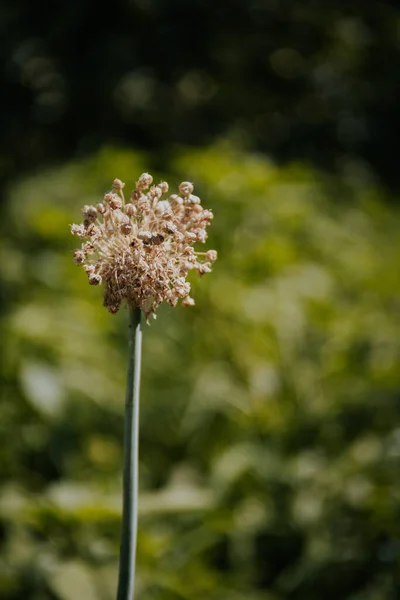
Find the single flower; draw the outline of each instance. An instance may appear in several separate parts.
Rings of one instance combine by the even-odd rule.
[[[114,315],[125,298],[130,308],[140,308],[147,318],[154,313],[161,302],[167,302],[174,307],[181,298],[183,306],[193,306],[194,300],[189,296],[190,284],[187,280],[188,271],[196,270],[200,276],[211,271],[211,263],[217,259],[217,251],[196,252],[193,247],[196,242],[204,243],[207,238],[206,228],[213,218],[212,211],[202,209],[199,198],[193,194],[193,184],[187,181],[180,184],[178,193],[165,198],[168,191],[168,184],[164,182],[152,186],[153,177],[144,172],[137,181],[129,203],[125,203],[123,191],[125,184],[118,179],[114,180],[111,191],[106,193],[102,202],[96,206],[83,206],[83,224],[71,226],[71,233],[83,239],[81,248],[74,251],[75,263],[83,267],[91,285],[105,285],[104,304]]]

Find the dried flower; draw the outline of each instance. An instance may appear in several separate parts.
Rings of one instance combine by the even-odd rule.
[[[206,257],[208,261],[215,262],[217,259],[217,251],[213,250],[208,250],[206,253]]]
[[[153,182],[153,178],[150,174],[146,173],[143,173],[139,178],[136,184],[136,189],[139,190],[144,190],[148,188],[152,183]]]
[[[202,209],[199,197],[193,195],[194,188],[191,182],[182,182],[179,187],[180,195],[175,194],[163,199],[163,195],[168,192],[168,184],[164,182],[152,186],[153,178],[147,173],[142,173],[131,196],[131,202],[125,205],[123,194],[124,183],[118,179],[113,180],[112,191],[105,194],[103,202],[95,206],[83,206],[84,223],[80,225],[71,225],[71,233],[83,239],[82,247],[74,252],[74,263],[83,267],[91,285],[105,284],[104,304],[112,314],[116,313],[125,298],[131,308],[141,308],[147,317],[154,312],[162,301],[174,306],[182,299],[182,306],[193,306],[195,301],[189,296],[190,284],[186,279],[189,271],[195,269],[200,276],[211,271],[211,263],[217,259],[217,251],[196,252],[192,246],[196,241],[204,243],[207,237],[206,228],[213,217],[212,211]]]
[[[182,195],[186,198],[189,197],[192,192],[193,192],[194,188],[193,184],[189,182],[182,182],[179,186],[179,190]]]
[[[194,299],[189,296],[185,296],[187,297],[182,300],[182,306],[189,307],[189,306],[193,306],[195,303]]]
[[[124,187],[125,185],[126,184],[121,181],[122,180],[116,179],[113,182],[112,187],[117,190],[122,190]]]

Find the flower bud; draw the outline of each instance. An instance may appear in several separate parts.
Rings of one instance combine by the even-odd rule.
[[[158,184],[158,186],[161,190],[163,195],[164,194],[167,193],[169,188],[169,187],[167,182],[162,182]]]
[[[136,203],[142,196],[143,195],[141,191],[139,190],[133,190],[131,194],[131,200]]]
[[[204,244],[207,238],[207,232],[203,229],[197,229],[196,232],[196,240]]]
[[[136,206],[135,206],[131,203],[129,203],[125,205],[125,214],[130,217],[131,216],[133,216],[137,211]]]
[[[183,203],[182,199],[179,195],[175,194],[171,194],[168,199],[171,205],[172,204],[177,204],[182,205]]]
[[[145,243],[150,243],[152,239],[152,234],[151,232],[146,230],[141,230],[143,231],[139,231],[138,238],[140,239]]]
[[[215,262],[217,259],[217,251],[215,250],[208,250],[206,253],[206,257],[208,261]]]
[[[175,294],[178,298],[184,298],[189,294],[190,290],[190,283],[185,281],[183,277],[181,277],[176,280],[173,290]]]
[[[143,173],[139,178],[136,184],[137,189],[141,190],[145,190],[146,189],[152,184],[153,180],[153,179],[151,175],[147,173]]]
[[[132,230],[132,226],[131,223],[127,222],[122,222],[120,226],[120,229],[121,233],[125,235],[129,235],[130,234]]]
[[[164,232],[168,234],[172,234],[176,233],[177,229],[176,225],[175,225],[172,223],[166,223],[164,227]]]
[[[160,187],[158,186],[152,186],[149,191],[148,194],[149,197],[153,199],[157,199],[161,198],[162,194],[162,191]]]
[[[97,209],[93,206],[91,206],[85,205],[82,210],[83,215],[86,220],[90,223],[94,223],[96,221],[97,217]]]
[[[187,307],[196,305],[194,299],[189,296],[186,296],[182,301],[182,306]]]
[[[93,273],[94,273],[95,269],[94,265],[90,264],[91,265],[84,265],[83,267],[88,276]]]
[[[203,211],[203,210],[200,204],[195,204],[191,205],[192,214],[198,215],[202,213]]]
[[[159,245],[164,242],[165,238],[162,234],[158,233],[153,233],[152,236],[151,243],[155,245]]]
[[[95,252],[95,248],[94,244],[90,241],[88,241],[84,243],[82,247],[82,251],[86,254],[85,255],[94,253]]]
[[[170,211],[171,207],[169,202],[166,200],[162,200],[157,203],[157,205],[154,210],[157,215],[157,216],[161,216],[166,212]]]
[[[197,266],[197,270],[199,275],[204,275],[204,274],[212,272],[211,265],[208,263],[199,264]]]
[[[115,303],[117,304],[106,304],[106,305],[108,309],[111,314],[116,314],[118,311],[120,307],[120,303]]]
[[[82,265],[85,259],[85,253],[81,250],[75,250],[74,253],[74,262],[78,265]]]
[[[138,209],[142,211],[149,211],[150,209],[150,202],[147,197],[148,196],[143,196],[138,200],[137,205]]]
[[[167,300],[170,305],[170,306],[174,307],[176,306],[178,302],[178,298],[175,296],[173,292],[170,292],[167,297]]]
[[[109,199],[109,205],[112,210],[116,210],[121,208],[122,206],[122,199],[115,195],[111,195],[113,196]]]
[[[71,225],[71,234],[75,235],[79,237],[86,237],[86,230],[84,226],[82,225],[78,225],[75,224]]]
[[[102,282],[102,277],[99,275],[94,273],[89,275],[89,284],[92,285],[100,285]]]
[[[181,194],[185,197],[189,197],[192,193],[194,189],[194,187],[192,183],[190,182],[182,182],[179,186],[179,190]]]
[[[84,223],[87,229],[86,230],[86,236],[94,237],[99,235],[100,231],[98,227],[97,227],[93,224],[89,224],[87,220],[86,219]]]
[[[209,210],[204,210],[202,216],[202,220],[207,221],[211,221],[214,217],[213,213]]]
[[[115,179],[112,184],[112,188],[117,190],[121,190],[125,187],[125,183],[124,183],[119,179]]]

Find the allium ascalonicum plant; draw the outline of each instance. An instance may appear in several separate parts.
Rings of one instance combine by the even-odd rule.
[[[156,317],[156,308],[164,301],[175,307],[179,301],[186,307],[194,305],[194,301],[190,296],[190,284],[187,280],[188,271],[195,270],[200,276],[211,271],[211,263],[217,259],[216,251],[197,252],[193,247],[196,242],[204,243],[207,238],[206,228],[213,218],[212,212],[202,208],[199,198],[193,194],[193,184],[185,181],[179,185],[179,193],[168,196],[168,185],[165,181],[153,186],[153,176],[143,172],[136,183],[136,188],[132,191],[129,204],[125,202],[123,190],[126,184],[115,178],[111,190],[105,194],[103,201],[95,206],[83,206],[83,224],[71,226],[71,233],[82,239],[81,247],[74,251],[74,261],[86,271],[90,285],[104,285],[104,305],[113,315],[118,311],[122,303],[126,302],[129,312],[128,363],[124,431],[123,511],[117,600],[132,600],[134,594],[138,499],[138,448],[139,402],[142,334],[141,317],[143,313],[147,322],[150,316]]]

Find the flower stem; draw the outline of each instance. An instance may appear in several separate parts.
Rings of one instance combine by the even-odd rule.
[[[122,526],[117,600],[132,600],[134,594],[138,507],[138,471],[139,405],[142,335],[141,324],[141,310],[137,308],[129,308],[130,317],[129,326],[128,361],[126,396],[125,405],[124,438],[123,502]]]

